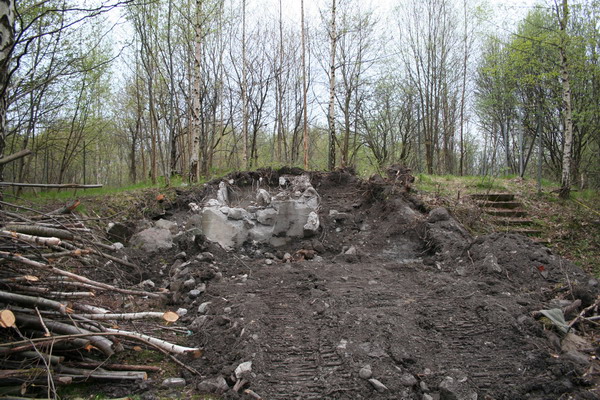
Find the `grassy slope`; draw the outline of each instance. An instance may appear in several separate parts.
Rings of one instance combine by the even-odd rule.
[[[530,216],[537,224],[542,233],[541,237],[549,240],[548,246],[556,253],[566,257],[597,277],[600,277],[600,193],[588,190],[572,192],[572,200],[565,201],[559,200],[557,194],[552,192],[558,187],[548,182],[543,182],[541,194],[538,194],[537,181],[517,178],[493,178],[442,176],[418,175],[416,181],[416,188],[427,203],[447,207],[475,235],[484,234],[503,229],[492,224],[490,219],[467,195],[474,193],[514,193],[524,205]]]

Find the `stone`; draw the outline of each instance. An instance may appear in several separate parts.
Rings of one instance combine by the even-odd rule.
[[[197,204],[193,202],[190,202],[188,205],[189,208],[191,212],[195,213],[199,213],[201,211],[202,207]]]
[[[401,375],[400,380],[401,385],[408,387],[412,387],[417,385],[418,384],[418,380],[411,374],[409,373],[405,373]]]
[[[338,210],[333,209],[329,211],[329,217],[333,219],[337,222],[342,222],[351,219],[351,215],[347,213],[343,213],[338,211]]]
[[[138,286],[145,288],[149,288],[147,289],[153,288],[156,286],[154,282],[152,280],[148,279],[138,284]]]
[[[232,312],[232,308],[230,307],[225,307],[223,311],[224,311],[224,313],[228,314]]]
[[[212,303],[210,302],[205,302],[201,304],[200,305],[198,308],[198,313],[201,314],[206,314],[208,311],[209,305]]]
[[[292,261],[292,255],[289,253],[285,253],[283,257],[283,261],[286,263],[288,263]]]
[[[252,361],[248,361],[240,364],[236,367],[235,371],[235,375],[237,379],[241,379],[246,374],[251,372],[252,370]]]
[[[181,317],[187,314],[188,312],[189,311],[185,308],[179,308],[176,312],[176,314],[180,316]]]
[[[371,378],[372,376],[372,370],[370,365],[366,365],[359,370],[359,377],[366,380]]]
[[[185,386],[186,384],[186,380],[182,378],[167,378],[163,380],[162,385],[163,387],[172,388],[180,388]]]
[[[196,281],[194,278],[190,278],[186,280],[185,280],[183,284],[183,287],[187,289],[189,289],[195,287],[196,283]]]
[[[222,205],[228,205],[229,203],[229,197],[227,185],[224,181],[223,181],[219,183],[219,188],[217,192],[217,201]]]
[[[217,209],[213,208],[205,208],[202,212],[202,231],[204,235],[209,241],[216,242],[224,248],[227,249],[235,248],[241,246],[248,236],[248,232],[245,228],[242,221],[231,220],[224,214]]]
[[[258,210],[256,213],[256,219],[259,223],[263,225],[272,226],[275,224],[276,218],[278,213],[276,212],[278,211],[273,208],[267,208],[262,210]]]
[[[381,393],[387,391],[388,389],[383,383],[376,379],[372,378],[368,380],[375,389],[377,391]]]
[[[450,376],[446,376],[438,386],[441,395],[440,400],[477,400],[478,396],[476,392],[474,391],[468,386],[466,376],[462,379],[456,379]]]
[[[200,382],[197,386],[197,390],[201,393],[207,393],[222,394],[226,392],[230,389],[224,377],[219,376],[214,378],[204,380]]]
[[[266,259],[265,262],[266,265],[271,265],[275,262],[271,259]]]
[[[440,207],[434,209],[430,212],[428,217],[427,220],[428,223],[433,223],[450,220],[452,218],[451,217],[447,209]]]
[[[108,239],[112,242],[116,242],[127,243],[130,239],[134,233],[133,228],[131,224],[123,223],[109,223],[107,231],[107,235]]]
[[[125,247],[123,243],[119,242],[114,242],[112,246],[115,251],[121,250]]]
[[[582,353],[576,350],[570,350],[561,355],[561,358],[571,361],[576,364],[582,367],[587,367],[590,365],[590,361],[589,357]]]
[[[268,226],[257,224],[248,231],[249,239],[255,241],[259,243],[265,243],[269,242],[272,237],[273,230],[272,226]]]
[[[271,197],[269,193],[264,189],[259,189],[257,193],[256,200],[257,204],[260,206],[268,206],[271,202]]]
[[[200,290],[194,289],[188,292],[188,296],[192,299],[194,299],[200,296],[202,292]]]
[[[195,256],[196,260],[197,260],[201,262],[210,262],[214,261],[215,257],[212,253],[208,252],[203,252]]]
[[[488,272],[493,273],[502,273],[503,271],[502,267],[498,264],[498,260],[494,254],[488,254],[485,258],[482,263],[482,267]]]
[[[250,217],[247,211],[241,208],[230,208],[228,213],[227,215],[229,219],[236,220],[240,220],[247,219]]]
[[[357,255],[357,251],[356,247],[352,245],[343,253],[346,255]]]
[[[273,207],[277,210],[277,216],[275,224],[273,228],[273,236],[302,237],[304,236],[304,225],[307,224],[309,213],[316,210],[301,202],[293,200],[286,200],[282,201],[278,200],[272,202]]]
[[[183,251],[179,253],[175,256],[175,259],[180,260],[185,260],[187,257],[187,253]]]
[[[177,223],[176,223],[172,221],[161,219],[159,219],[159,220],[155,222],[155,227],[159,229],[164,229],[169,230],[172,234],[176,234],[179,230]]]
[[[205,203],[205,207],[219,207],[223,205],[219,200],[215,199],[210,199]]]
[[[320,223],[319,218],[317,213],[313,211],[311,211],[308,216],[308,218],[307,222],[304,226],[304,237],[311,237],[317,234],[320,226]]]
[[[158,251],[171,249],[173,246],[173,236],[169,230],[156,228],[148,228],[134,235],[131,239],[131,245],[149,253]]]

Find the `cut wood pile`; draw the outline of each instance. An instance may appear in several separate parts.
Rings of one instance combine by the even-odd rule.
[[[173,342],[173,332],[185,333],[185,329],[170,326],[180,317],[172,311],[148,311],[152,304],[159,305],[166,291],[149,291],[126,288],[89,278],[91,272],[97,273],[100,268],[110,269],[111,282],[118,282],[119,267],[140,270],[136,265],[116,253],[117,246],[103,242],[101,231],[89,227],[90,221],[79,217],[72,212],[79,203],[75,202],[52,212],[46,213],[2,202],[0,210],[0,387],[12,387],[14,394],[24,394],[34,387],[42,387],[53,393],[56,386],[90,380],[142,380],[147,378],[147,374],[161,369],[155,366],[117,364],[115,353],[131,350],[152,349],[169,356],[181,366],[190,369],[174,355],[200,356],[201,349],[181,346]],[[133,327],[134,320],[148,332],[172,335],[170,341],[141,332]],[[119,308],[128,305],[127,313]]]

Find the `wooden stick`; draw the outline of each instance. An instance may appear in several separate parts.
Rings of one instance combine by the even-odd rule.
[[[50,265],[31,260],[16,254],[3,251],[0,251],[0,258],[3,258],[19,262],[34,267],[47,270],[60,275],[67,276],[75,280],[85,283],[93,285],[106,290],[119,292],[120,293],[157,298],[161,297],[161,294],[135,290],[123,289],[110,285],[92,280],[88,278],[54,267]]]
[[[10,301],[15,302],[21,304],[26,304],[32,306],[40,306],[56,310],[63,314],[72,313],[74,310],[59,302],[39,297],[35,297],[17,294],[0,290],[0,299],[6,301]]]
[[[143,334],[135,332],[131,332],[119,329],[107,328],[106,331],[108,333],[116,333],[121,334],[125,336],[141,339],[146,342],[151,343],[155,346],[163,349],[170,353],[179,354],[190,354],[197,355],[201,354],[201,350],[198,348],[194,348],[177,345],[172,343]]]
[[[57,365],[56,370],[62,375],[72,376],[74,379],[81,378],[89,378],[107,380],[147,380],[147,373],[143,371],[108,371],[90,370],[79,368],[75,368],[62,365]]]
[[[74,235],[70,232],[63,229],[52,228],[36,225],[29,225],[9,224],[3,228],[8,231],[13,231],[19,233],[32,235],[44,237],[51,237],[68,240],[74,240]]]
[[[148,312],[126,313],[120,313],[108,314],[110,313],[99,314],[95,313],[91,314],[73,314],[73,317],[77,317],[86,318],[92,320],[128,320],[151,319],[162,319],[168,322],[175,322],[179,317],[176,313],[169,311],[165,312]]]
[[[65,214],[69,214],[73,211],[81,204],[79,199],[76,199],[62,207],[59,208],[49,213],[48,214],[48,215],[52,215],[61,214],[61,215]]]
[[[0,186],[26,187],[49,188],[74,188],[76,189],[81,188],[85,189],[90,188],[101,188],[104,186],[101,184],[91,184],[85,185],[72,183],[70,184],[50,184],[28,183],[4,182],[0,182]]]
[[[52,291],[50,288],[40,287],[27,286],[15,284],[16,285],[11,285],[13,288],[22,292],[31,293],[35,293],[44,294],[51,297],[68,298],[74,298],[93,297],[96,295],[92,292],[68,292]],[[100,288],[94,287],[96,289]]]
[[[0,235],[4,235],[12,238],[24,241],[29,243],[38,244],[49,246],[56,246],[61,244],[61,239],[54,237],[43,237],[28,235],[29,234],[18,233],[15,231],[0,230]]]
[[[0,326],[1,328],[5,328],[14,327],[16,319],[14,313],[10,310],[6,309],[1,311],[0,312]]]
[[[70,361],[66,363],[68,366],[72,366],[84,368],[101,368],[109,370],[129,370],[138,371],[155,372],[159,372],[163,370],[160,367],[156,366],[141,365],[121,364],[108,364],[101,362],[82,362]]]
[[[11,162],[18,159],[26,156],[32,153],[33,152],[29,149],[25,149],[2,158],[0,158],[0,165],[3,165]]]
[[[65,334],[90,334],[89,338],[91,343],[106,355],[110,356],[114,354],[113,343],[107,339],[89,331],[67,324],[50,320],[45,320],[45,325],[54,332]],[[41,324],[38,318],[28,315],[18,314],[16,317],[17,321],[17,325],[24,327],[40,328]]]

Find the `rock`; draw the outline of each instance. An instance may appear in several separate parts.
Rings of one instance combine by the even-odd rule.
[[[266,265],[271,265],[275,262],[271,259],[266,259],[265,262]]]
[[[236,220],[241,220],[250,218],[250,217],[247,211],[241,208],[230,208],[228,213],[227,215],[229,219]]]
[[[131,239],[131,245],[150,253],[158,251],[171,249],[173,246],[173,236],[169,230],[156,228],[148,228],[134,235]]]
[[[359,370],[359,377],[366,380],[371,378],[372,376],[372,372],[371,367],[370,365],[366,365]]]
[[[478,396],[477,393],[470,388],[467,383],[467,378],[456,379],[447,375],[438,386],[441,395],[440,400],[477,400]]]
[[[186,384],[186,380],[182,378],[168,378],[163,380],[162,385],[163,387],[172,388],[180,388],[185,386]]]
[[[304,226],[304,237],[311,237],[317,234],[320,226],[320,223],[319,218],[317,213],[313,211],[311,211],[308,216],[308,218],[307,222]]]
[[[212,207],[210,208],[205,208],[202,212],[202,231],[205,237],[212,242],[216,242],[224,248],[229,249],[241,246],[248,236],[248,231],[246,230],[242,221],[228,219],[228,217],[217,209]]]
[[[115,251],[121,250],[125,247],[123,243],[119,242],[114,242],[112,246]]]
[[[266,226],[261,224],[257,224],[249,230],[249,239],[255,241],[259,243],[267,243],[272,238],[272,234],[273,230],[272,226]]]
[[[198,313],[201,314],[206,314],[208,311],[209,305],[212,303],[210,302],[203,302],[198,308]]]
[[[338,350],[345,350],[347,346],[348,342],[347,340],[343,339],[341,339],[340,342],[337,347]]]
[[[196,280],[193,278],[191,278],[184,281],[183,286],[184,288],[189,289],[195,287],[196,283]]]
[[[204,380],[197,385],[197,390],[202,393],[209,393],[222,394],[226,392],[230,389],[228,385],[226,380],[221,376],[217,376],[219,377]]]
[[[224,313],[228,314],[232,312],[232,308],[230,307],[225,307],[223,311],[224,311]]]
[[[194,299],[200,296],[202,292],[200,290],[194,289],[188,292],[188,296],[192,299]]]
[[[138,286],[149,289],[153,288],[156,286],[154,282],[152,280],[148,279],[140,283]]]
[[[352,245],[343,253],[346,255],[357,255],[357,251],[356,247]]]
[[[175,259],[180,260],[185,260],[187,257],[187,253],[183,251],[179,253],[175,256]]]
[[[405,373],[401,375],[400,380],[401,385],[408,387],[412,387],[417,385],[418,381],[412,374],[408,373]]]
[[[208,252],[202,252],[195,257],[198,261],[203,262],[210,262],[214,261],[215,257],[212,253]]]
[[[191,212],[195,213],[199,213],[201,211],[202,207],[197,204],[193,202],[190,202],[188,205],[189,208]]]
[[[423,394],[422,400],[434,400],[434,399],[431,395],[427,394]]]
[[[338,210],[333,209],[329,211],[329,217],[333,219],[337,222],[342,222],[348,220],[352,218],[351,214],[339,212]]]
[[[116,242],[127,243],[130,239],[134,233],[132,224],[122,223],[109,223],[107,231],[107,235],[108,239],[112,242]]]
[[[217,192],[217,201],[222,205],[228,205],[229,203],[229,197],[227,185],[224,181],[223,181],[219,183],[219,188]]]
[[[257,193],[256,200],[257,204],[260,206],[268,206],[271,202],[271,197],[269,193],[264,189],[259,189]]]
[[[277,215],[277,211],[273,208],[267,208],[263,210],[258,210],[256,213],[256,220],[261,224],[269,226],[273,226],[275,223]]]
[[[283,261],[286,263],[288,263],[292,261],[292,255],[289,253],[285,253],[283,257]]]
[[[172,234],[176,234],[179,230],[177,223],[170,221],[162,219],[159,219],[159,220],[155,222],[155,227],[159,229],[164,229],[169,230]]]
[[[498,260],[494,254],[488,254],[482,262],[482,266],[487,272],[492,273],[502,273],[503,271],[502,267],[498,264]]]
[[[427,221],[429,223],[435,223],[443,221],[447,221],[451,219],[451,217],[447,209],[440,207],[433,209],[429,214]]]
[[[246,374],[251,372],[252,370],[252,361],[249,361],[239,364],[235,370],[235,375],[237,379],[241,379]]]
[[[372,378],[368,380],[375,389],[377,391],[381,393],[387,391],[388,389],[385,385],[376,379]]]
[[[176,314],[180,316],[181,317],[187,314],[188,312],[189,311],[185,308],[179,308],[176,312]]]
[[[320,241],[313,239],[312,244],[313,249],[318,253],[321,254],[325,253],[326,250],[324,246]]]
[[[308,217],[311,212],[315,211],[315,209],[302,202],[295,200],[277,200],[272,202],[272,206],[277,210],[277,217],[273,229],[273,236],[300,237],[304,237],[304,227],[308,220]]]

